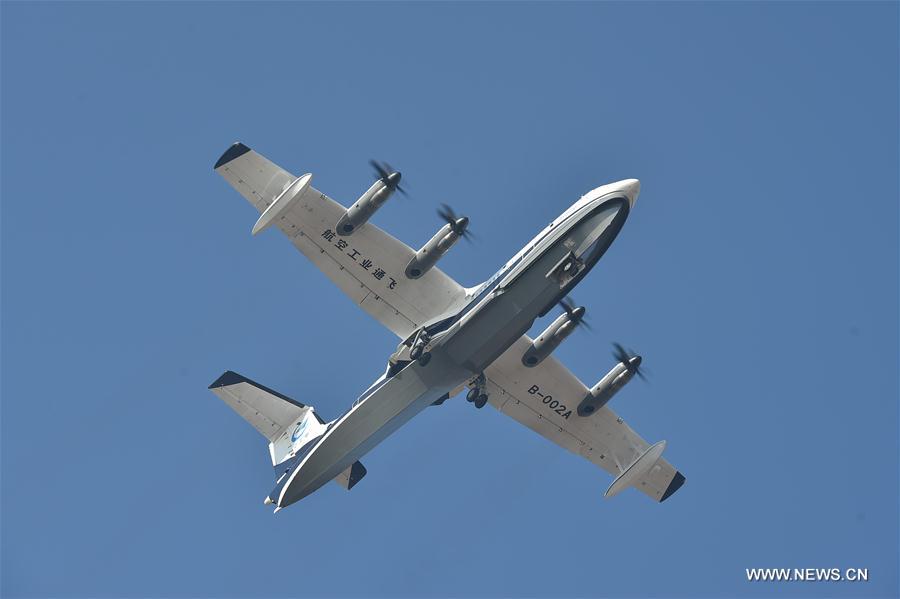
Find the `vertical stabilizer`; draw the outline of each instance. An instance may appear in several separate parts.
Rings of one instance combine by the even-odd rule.
[[[308,441],[324,433],[326,427],[324,422],[316,413],[313,407],[301,403],[232,371],[227,371],[208,387],[230,407],[249,423],[269,441],[270,455],[273,465],[277,465],[290,457]]]

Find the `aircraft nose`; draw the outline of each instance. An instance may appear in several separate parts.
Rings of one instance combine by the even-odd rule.
[[[640,192],[640,181],[637,179],[626,179],[622,184],[621,191],[624,192],[629,201],[630,206],[633,207],[637,199]]]

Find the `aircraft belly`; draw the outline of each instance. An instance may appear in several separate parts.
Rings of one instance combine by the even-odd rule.
[[[331,428],[303,462],[298,467],[285,487],[278,505],[285,506],[306,496],[330,481],[417,414],[467,378],[468,374],[449,364],[446,356],[439,354],[434,356],[426,368],[414,363],[390,379],[385,379],[374,387],[374,391],[363,399]]]
[[[495,296],[485,305],[470,317],[457,333],[446,344],[448,354],[458,363],[475,372],[480,372],[498,357],[517,339],[528,330],[541,312],[560,293],[560,286],[551,278],[545,276],[568,251],[561,243],[547,251],[524,271],[514,283]]]

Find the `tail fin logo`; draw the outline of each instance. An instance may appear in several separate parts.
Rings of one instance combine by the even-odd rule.
[[[292,443],[296,443],[298,440],[302,439],[308,427],[308,420],[305,416],[304,419],[299,422],[292,433],[291,438]]]

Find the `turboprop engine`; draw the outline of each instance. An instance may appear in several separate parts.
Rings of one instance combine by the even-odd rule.
[[[406,277],[412,279],[418,279],[431,269],[446,252],[462,237],[470,239],[471,234],[468,230],[469,219],[465,216],[457,216],[448,204],[443,204],[437,214],[447,222],[415,255],[408,264],[405,270]]]
[[[613,355],[619,361],[590,391],[577,408],[577,413],[583,417],[588,416],[599,410],[636,375],[645,380],[644,374],[640,369],[642,357],[631,352],[626,352],[622,346],[616,343]]]
[[[376,171],[376,180],[373,184],[346,212],[337,223],[336,230],[337,234],[343,236],[349,236],[358,228],[367,222],[376,211],[390,198],[394,191],[398,190],[405,195],[405,191],[399,186],[401,173],[395,170],[388,163],[380,163],[373,160],[369,162]]]
[[[522,363],[527,367],[534,367],[545,359],[580,325],[588,326],[584,319],[585,307],[576,307],[568,298],[564,298],[560,303],[565,311],[556,319],[534,340],[529,348],[522,356]]]

